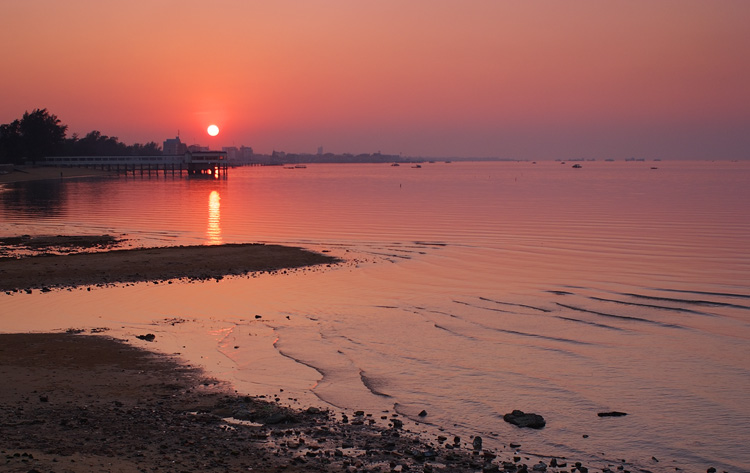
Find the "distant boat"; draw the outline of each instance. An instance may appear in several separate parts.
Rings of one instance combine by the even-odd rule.
[[[582,165],[578,164],[575,164],[571,167],[574,168],[582,168]]]
[[[305,169],[306,167],[307,166],[302,164],[298,164],[293,167],[300,169]]]
[[[418,164],[414,165],[413,164],[412,168],[421,168],[422,166]]]
[[[398,163],[392,163],[391,166],[393,167],[400,166]]]

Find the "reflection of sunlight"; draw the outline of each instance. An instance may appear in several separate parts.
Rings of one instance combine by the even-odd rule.
[[[212,191],[209,196],[208,213],[208,221],[207,234],[210,244],[222,244],[221,230],[220,225],[220,196],[218,191]]]

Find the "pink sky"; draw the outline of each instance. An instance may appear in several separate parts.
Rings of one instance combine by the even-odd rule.
[[[276,150],[314,153],[320,145],[326,151],[444,157],[464,156],[530,159],[634,157],[657,158],[750,159],[750,0],[473,1],[421,0],[236,1],[146,0],[112,1],[4,0],[0,5],[0,41],[2,45],[0,123],[7,123],[36,108],[46,108],[69,126],[69,135],[97,130],[127,143],[157,141],[180,134],[183,141],[216,147],[247,145],[264,154]],[[216,138],[207,136],[206,127],[215,122],[222,130]]]

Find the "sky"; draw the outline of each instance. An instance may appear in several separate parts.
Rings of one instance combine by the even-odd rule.
[[[491,157],[524,159],[623,158],[672,159],[750,159],[750,1],[744,0],[376,0],[111,0],[0,0],[0,123],[7,123],[34,109],[45,108],[69,126],[68,136],[97,130],[126,143],[162,142],[179,134],[183,142],[212,147],[251,145],[257,153],[294,152],[372,153],[428,157]],[[209,124],[219,125],[220,133],[212,138],[205,132]]]

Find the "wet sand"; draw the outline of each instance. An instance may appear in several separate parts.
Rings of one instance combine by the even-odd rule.
[[[115,250],[103,252],[60,255],[45,253],[24,258],[0,258],[0,291],[16,291],[37,289],[46,290],[56,288],[150,281],[167,281],[177,279],[202,280],[222,278],[229,275],[245,275],[252,272],[271,271],[315,265],[337,263],[336,258],[294,247],[258,244],[235,244],[212,246],[194,246]]]
[[[0,393],[0,470],[12,472],[48,471],[73,473],[94,471],[117,472],[166,471],[232,472],[237,471],[277,472],[328,471],[477,471],[484,460],[469,446],[444,446],[445,439],[425,441],[406,431],[398,418],[379,413],[354,412],[339,418],[323,409],[294,410],[280,406],[281,398],[248,397],[236,393],[226,384],[206,377],[203,371],[166,356],[154,354],[107,336],[70,332],[62,333],[0,334],[0,375],[4,386]],[[123,250],[65,255],[44,254],[25,258],[0,260],[0,286],[7,291],[25,289],[157,280],[221,278],[225,275],[336,263],[335,258],[292,247],[253,244]],[[70,244],[83,248],[102,241],[102,237],[19,240],[44,252]],[[148,333],[138,337],[148,340]]]
[[[55,334],[0,334],[0,374],[4,383],[0,395],[0,470],[10,472],[140,472],[144,471],[199,472],[408,471],[438,471],[465,472],[481,470],[484,457],[464,442],[463,446],[422,440],[401,428],[395,420],[384,426],[374,425],[370,413],[351,413],[345,421],[328,411],[312,408],[301,412],[280,407],[274,400],[238,395],[219,382],[206,378],[199,369],[179,364],[179,360],[153,354],[101,335],[63,333]]]

